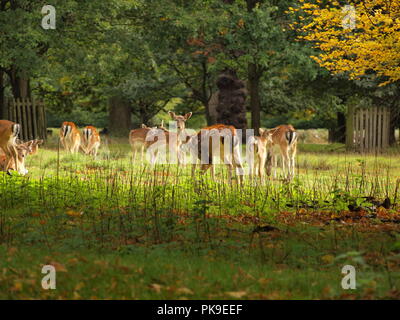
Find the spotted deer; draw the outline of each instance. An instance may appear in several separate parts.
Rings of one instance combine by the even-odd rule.
[[[77,153],[79,150],[81,143],[81,135],[75,124],[72,122],[63,122],[63,123],[60,130],[60,141],[65,150],[72,153]]]
[[[186,142],[188,136],[186,132],[186,121],[190,119],[192,115],[192,112],[187,113],[184,115],[176,115],[174,112],[170,111],[167,113],[170,115],[171,119],[175,121],[176,122],[177,130],[177,145],[178,151],[183,143]],[[180,157],[178,157],[178,164],[181,164],[183,159]]]
[[[249,172],[250,176],[258,175],[261,179],[264,177],[265,169],[265,165],[267,161],[269,151],[273,143],[272,139],[272,135],[267,133],[266,130],[260,128],[259,130],[260,136],[251,136],[247,143],[247,152],[249,168]]]
[[[282,167],[283,175],[288,179],[293,178],[295,173],[295,159],[297,151],[297,143],[298,135],[293,126],[291,125],[281,125],[277,127],[270,130],[264,131],[263,135],[265,138],[268,134],[272,140],[272,148],[270,148],[270,154],[267,165],[267,173],[270,175],[273,167],[274,171],[274,178],[276,178],[276,174],[277,162],[278,154],[280,154],[282,159]]]
[[[174,163],[183,164],[183,155],[180,151],[180,147],[182,143],[179,140],[179,133],[167,130],[162,123],[159,128],[152,128],[148,133],[146,137],[146,147],[148,150],[151,164],[154,165],[159,157],[160,151],[162,151],[163,155],[167,155],[167,149],[169,152],[169,156],[168,163]]]
[[[142,123],[141,128],[135,129],[130,131],[129,137],[129,141],[132,149],[132,160],[136,160],[137,149],[140,147],[141,152],[141,156],[140,160],[142,161],[143,160],[144,150],[149,146],[147,142],[146,141],[147,134],[149,133],[151,129],[157,129],[157,127],[149,127]]]
[[[83,129],[83,133],[82,137],[83,137],[81,146],[85,154],[93,156],[96,160],[98,151],[101,141],[100,136],[96,128],[92,126],[87,126]]]
[[[7,157],[4,152],[0,151],[0,170],[3,171],[14,170],[18,171],[22,175],[29,173],[25,166],[25,160],[28,155],[32,155],[36,153],[38,149],[38,145],[44,140],[32,140],[24,143],[19,143],[14,146],[17,152],[17,166],[12,162],[7,169]]]
[[[21,125],[7,120],[0,120],[0,147],[3,151],[6,159],[4,167],[4,170],[8,172],[11,168],[11,167],[20,173],[24,171],[20,166],[18,160],[18,151],[16,147],[16,141],[20,131],[21,131]]]
[[[236,174],[239,176],[239,181],[242,182],[244,173],[241,158],[240,143],[240,139],[237,135],[236,129],[232,126],[220,124],[202,128],[196,135],[190,137],[187,143],[183,145],[184,151],[190,151],[192,155],[192,177],[194,177],[198,159],[202,162],[200,168],[203,174],[210,168],[212,177],[215,178],[215,168],[214,157],[219,156],[220,160],[228,167],[228,178],[230,183],[232,180],[232,171],[235,167]]]

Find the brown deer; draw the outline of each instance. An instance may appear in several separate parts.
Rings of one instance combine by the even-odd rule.
[[[168,113],[172,119],[176,122],[177,130],[177,149],[179,150],[182,144],[183,143],[187,141],[188,136],[186,132],[186,121],[190,119],[192,115],[192,112],[187,113],[184,115],[176,115],[174,112],[170,111]],[[182,159],[178,156],[178,163],[180,164],[182,163]]]
[[[20,174],[24,175],[28,173],[28,171],[25,166],[25,160],[28,155],[32,155],[36,153],[38,149],[38,145],[44,140],[33,140],[23,143],[15,144],[15,148],[17,152],[17,166],[12,162],[7,169],[7,157],[4,152],[0,152],[0,171],[17,170]],[[18,170],[16,169],[18,166]]]
[[[96,160],[98,151],[101,141],[100,136],[96,128],[92,126],[86,126],[83,130],[83,135],[82,144],[81,146],[85,154],[92,155]]]
[[[22,127],[18,124],[7,120],[0,120],[0,147],[3,151],[6,158],[6,162],[4,168],[5,171],[9,171],[12,165],[16,171],[20,172],[20,169],[18,159],[18,152],[16,148],[16,140]]]
[[[216,124],[202,129],[195,135],[189,138],[188,142],[182,146],[184,150],[191,152],[193,157],[192,168],[192,177],[194,177],[197,162],[196,158],[201,161],[201,170],[203,174],[210,168],[212,177],[215,177],[214,157],[219,156],[220,160],[228,167],[228,178],[230,183],[232,180],[232,171],[234,167],[236,172],[239,177],[239,181],[242,182],[244,173],[241,161],[240,143],[240,139],[238,138],[236,129],[232,126],[220,124]]]
[[[63,147],[69,152],[73,153],[77,153],[79,150],[81,143],[81,136],[79,131],[76,126],[73,122],[63,122],[63,123],[60,130],[60,141]]]
[[[268,160],[267,169],[267,173],[271,175],[272,168],[274,168],[274,178],[276,178],[277,158],[279,153],[281,154],[282,162],[282,168],[284,176],[288,179],[293,178],[295,173],[295,159],[297,151],[297,143],[298,135],[296,131],[292,125],[281,125],[268,131],[264,131],[263,135],[265,138],[268,134],[272,140],[272,148],[270,148],[270,156]],[[287,169],[287,175],[286,172],[286,167]]]
[[[142,161],[143,159],[144,151],[149,145],[146,141],[147,134],[153,129],[157,129],[157,127],[149,127],[142,123],[141,128],[135,129],[130,131],[129,137],[129,141],[132,149],[132,160],[136,159],[137,150],[139,146],[141,150],[141,156],[140,160]]]
[[[261,179],[264,177],[265,165],[267,161],[269,151],[273,144],[272,135],[265,130],[260,128],[259,130],[260,136],[251,136],[247,143],[247,154],[249,166],[249,172],[250,176],[258,175]]]

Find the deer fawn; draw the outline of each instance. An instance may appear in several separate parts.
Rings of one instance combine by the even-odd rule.
[[[29,155],[33,155],[37,154],[38,150],[38,146],[42,144],[44,142],[43,140],[35,139],[22,144],[28,145],[28,146],[30,149]]]
[[[272,139],[272,135],[267,132],[268,131],[259,128],[260,136],[254,136],[250,137],[247,143],[247,151],[249,167],[249,173],[251,176],[258,175],[261,179],[264,177],[265,165],[267,161],[269,151],[273,143]]]
[[[282,159],[282,166],[283,174],[286,175],[286,166],[287,168],[287,178],[290,179],[294,177],[295,171],[295,159],[297,151],[297,141],[298,135],[293,126],[291,125],[281,125],[273,129],[266,131],[264,131],[263,136],[270,135],[272,139],[272,146],[267,166],[267,173],[270,174],[273,166],[274,170],[274,178],[276,178],[276,174],[277,162],[278,153],[280,152]]]
[[[18,158],[18,151],[16,147],[16,140],[21,128],[19,124],[6,120],[0,120],[0,147],[4,152],[6,159],[7,159],[4,168],[5,171],[9,171],[11,169],[11,165],[17,171],[23,174],[26,172],[22,168],[20,169]]]
[[[196,158],[201,160],[201,168],[203,175],[210,167],[213,179],[215,176],[215,171],[213,158],[218,155],[223,162],[228,168],[228,178],[230,183],[232,180],[232,171],[234,167],[236,172],[239,177],[239,181],[243,182],[243,168],[241,163],[240,140],[237,136],[237,130],[232,126],[220,124],[215,125],[204,128],[194,136],[190,137],[187,143],[183,145],[183,149],[190,151],[193,157],[192,168],[192,177],[194,177],[196,166]]]
[[[92,126],[86,126],[83,130],[82,148],[85,153],[91,155],[96,159],[97,157],[98,150],[100,146],[100,142],[101,142],[100,136],[96,128]]]
[[[81,136],[79,131],[76,126],[73,122],[63,122],[63,123],[60,130],[60,141],[63,147],[69,152],[73,153],[77,153],[79,150],[81,143]]]
[[[28,173],[28,171],[25,166],[25,160],[28,155],[33,155],[37,153],[39,144],[43,143],[43,140],[39,140],[35,139],[24,143],[19,143],[15,145],[15,147],[17,151],[17,161],[19,170],[17,171],[21,174],[24,175]],[[0,170],[5,171],[7,171],[6,166],[7,168],[7,159],[6,155],[0,152]],[[11,164],[8,169],[15,170],[16,170],[15,164],[11,163]]]

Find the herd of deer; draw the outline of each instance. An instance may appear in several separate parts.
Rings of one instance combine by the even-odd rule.
[[[162,124],[158,127],[148,127],[142,123],[142,128],[131,130],[129,140],[135,161],[137,152],[140,147],[142,161],[145,150],[149,152],[152,165],[157,161],[158,149],[153,147],[161,145],[168,146],[170,154],[175,155],[179,165],[184,163],[184,152],[190,152],[195,160],[192,163],[192,175],[194,175],[197,161],[201,159],[201,170],[203,174],[211,167],[211,173],[214,178],[214,157],[218,155],[223,162],[228,168],[229,180],[231,180],[234,168],[241,182],[244,173],[241,158],[241,146],[237,131],[233,126],[218,124],[203,128],[197,133],[189,135],[186,131],[186,121],[192,116],[191,112],[184,115],[177,115],[173,112],[168,113],[176,125],[177,131],[168,131]],[[258,175],[262,179],[265,171],[269,176],[274,168],[273,176],[276,177],[277,159],[280,153],[284,177],[289,179],[294,176],[295,166],[295,159],[297,148],[297,133],[291,125],[281,125],[273,129],[269,130],[260,129],[260,136],[251,136],[247,142],[247,155],[252,154],[248,159],[250,176]],[[24,166],[25,157],[36,153],[39,145],[43,140],[33,140],[23,143],[16,140],[21,129],[19,124],[6,120],[0,120],[0,168],[4,171],[15,170],[24,175],[28,172]],[[92,126],[86,126],[81,133],[73,122],[64,122],[61,127],[59,135],[60,143],[67,152],[76,153],[81,149],[85,154],[91,155],[96,158],[101,141],[98,131]]]
[[[137,146],[141,147],[141,159],[143,160],[144,150],[149,150],[155,143],[168,145],[170,153],[175,154],[179,164],[183,164],[184,152],[190,152],[194,159],[192,163],[192,177],[194,174],[198,160],[201,160],[201,169],[204,174],[211,167],[211,173],[214,178],[214,156],[218,155],[222,161],[228,168],[229,180],[231,180],[233,168],[235,168],[241,182],[243,175],[243,168],[241,158],[241,146],[237,131],[233,126],[218,124],[203,128],[198,133],[190,135],[186,132],[185,125],[187,120],[191,117],[192,113],[188,113],[184,115],[177,115],[173,112],[169,112],[170,117],[176,122],[177,131],[169,131],[163,126],[150,128],[143,124],[141,128],[130,131],[129,141],[132,147],[133,158],[136,159]],[[247,155],[253,155],[248,158],[250,176],[258,175],[262,179],[265,171],[269,176],[274,168],[273,175],[276,179],[276,172],[278,156],[280,153],[284,177],[288,179],[293,178],[295,171],[295,160],[297,149],[297,134],[292,125],[281,125],[270,130],[260,129],[260,136],[251,136],[247,143]],[[158,148],[150,151],[151,158],[150,162],[154,164],[157,158]]]

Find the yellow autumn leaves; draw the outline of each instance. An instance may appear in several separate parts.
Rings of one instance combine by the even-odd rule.
[[[348,2],[354,6],[355,16],[354,28],[346,28],[346,12],[336,1],[332,1],[327,7],[302,0],[299,8],[289,8],[288,14],[300,13],[302,24],[294,23],[291,27],[300,29],[303,33],[299,38],[312,42],[315,47],[322,51],[318,56],[312,57],[318,64],[334,73],[348,73],[350,79],[355,79],[372,71],[381,79],[382,86],[400,79],[400,0],[387,1],[381,0],[367,0],[356,3]]]

